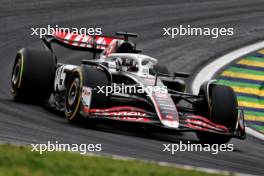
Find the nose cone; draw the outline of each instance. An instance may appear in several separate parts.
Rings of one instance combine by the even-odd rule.
[[[161,123],[165,126],[171,128],[179,128],[179,121],[173,120],[161,120]]]

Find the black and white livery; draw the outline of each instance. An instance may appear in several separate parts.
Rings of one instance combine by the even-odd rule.
[[[230,87],[216,84],[214,80],[204,83],[201,87],[198,95],[186,94],[184,78],[188,77],[188,74],[179,72],[171,73],[166,66],[159,65],[158,60],[154,58],[140,53],[141,51],[136,48],[136,44],[128,40],[128,37],[136,37],[136,34],[120,32],[116,34],[122,37],[90,36],[82,36],[65,32],[61,32],[42,38],[46,50],[40,50],[24,48],[18,51],[13,68],[11,83],[13,97],[16,101],[34,103],[43,103],[59,111],[64,111],[67,119],[71,122],[75,122],[83,118],[92,119],[107,119],[155,125],[161,127],[181,131],[194,131],[202,142],[211,143],[226,143],[233,137],[244,139],[245,137],[244,115],[242,110],[238,108],[236,97],[233,91]],[[95,53],[92,58],[83,58],[81,65],[74,65],[58,63],[52,47],[53,42],[71,49],[91,52]]]

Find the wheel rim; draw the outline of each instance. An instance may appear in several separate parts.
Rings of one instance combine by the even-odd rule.
[[[23,67],[23,60],[21,56],[20,55],[17,59],[17,60],[13,68],[11,80],[12,89],[12,93],[15,94],[16,94],[18,89],[19,89],[21,82]]]
[[[19,59],[14,68],[14,72],[12,78],[12,82],[14,85],[17,84],[18,80],[19,80],[20,68],[21,60]]]
[[[72,80],[66,94],[66,115],[69,120],[71,120],[75,115],[77,113],[80,101],[80,94],[81,84],[80,77],[76,74]]]
[[[69,105],[72,106],[76,100],[78,94],[79,88],[79,82],[80,82],[78,78],[75,78],[71,85],[71,86],[68,93],[68,100],[67,100]]]
[[[78,114],[77,115],[80,106],[81,100],[81,94],[83,77],[82,78],[82,73],[81,69],[76,69],[71,76],[68,83],[69,83],[66,90],[65,107],[65,112],[66,118],[70,121],[72,121]]]

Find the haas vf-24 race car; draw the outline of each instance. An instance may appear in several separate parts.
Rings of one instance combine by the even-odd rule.
[[[12,95],[16,101],[34,103],[42,102],[55,109],[60,111],[64,111],[67,119],[72,123],[84,118],[91,119],[108,119],[153,125],[179,131],[191,131],[195,132],[201,141],[207,143],[227,143],[233,137],[241,139],[245,139],[245,130],[243,110],[238,108],[236,97],[233,91],[230,87],[219,85],[213,80],[206,82],[200,87],[200,91],[198,95],[194,95],[186,92],[184,78],[188,77],[188,74],[180,72],[170,73],[167,67],[159,64],[157,59],[138,53],[142,52],[136,48],[136,44],[128,40],[129,37],[136,37],[137,35],[132,33],[118,32],[117,37],[97,36],[83,36],[64,32],[60,32],[52,35],[48,35],[43,38],[43,43],[46,50],[41,50],[22,48],[17,54],[12,73],[11,86]],[[93,54],[90,59],[83,59],[81,65],[74,65],[58,63],[54,50],[53,44],[58,44],[70,49],[92,52]],[[129,92],[117,91],[119,87],[135,89]],[[148,89],[154,86],[154,89]]]

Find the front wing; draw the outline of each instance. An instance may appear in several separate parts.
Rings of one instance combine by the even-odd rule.
[[[102,109],[91,109],[86,106],[84,106],[81,113],[85,116],[92,118],[105,118],[113,120],[132,122],[137,122],[151,124],[166,128],[175,130],[180,131],[201,131],[221,134],[228,135],[242,139],[245,138],[245,132],[244,117],[243,110],[239,110],[239,115],[237,123],[236,130],[234,131],[229,130],[227,127],[214,123],[208,119],[204,117],[196,115],[187,115],[179,117],[179,124],[178,128],[173,128],[171,124],[175,123],[173,120],[167,121],[168,125],[165,123],[161,123],[159,119],[155,113],[147,111],[143,109],[130,106],[120,106]]]

